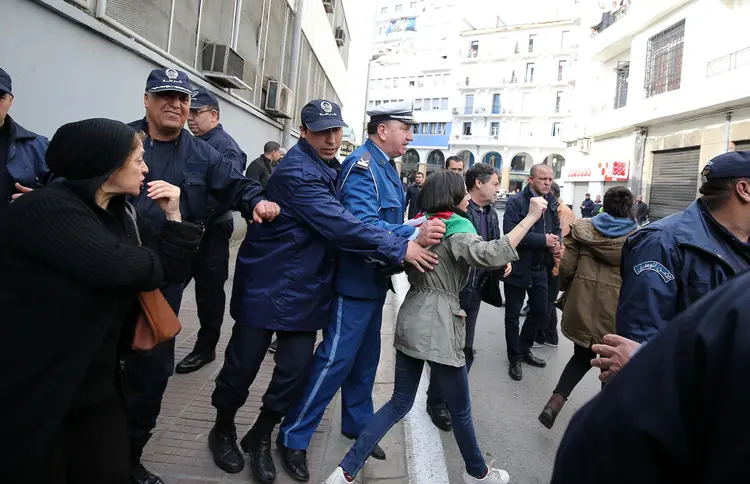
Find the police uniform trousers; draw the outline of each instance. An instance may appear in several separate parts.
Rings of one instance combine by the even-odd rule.
[[[287,448],[302,450],[307,448],[327,406],[341,387],[342,393],[342,433],[355,436],[359,435],[374,413],[372,394],[380,353],[380,333],[385,295],[378,299],[361,299],[337,295],[332,307],[330,324],[324,329],[322,343],[317,347],[303,396],[285,417],[279,432],[279,441]]]
[[[141,353],[132,353],[123,358],[122,365],[122,382],[131,446],[130,450],[131,460],[138,461],[156,423],[157,418],[160,412],[162,398],[167,386],[168,380],[174,371],[174,361],[175,339],[156,346],[152,351]],[[174,311],[178,315],[185,283],[175,283],[161,288],[163,295]]]
[[[539,265],[531,268],[531,285],[527,287],[510,285],[508,282],[504,282],[505,300],[505,328],[507,351],[509,361],[517,361],[522,359],[525,354],[529,353],[538,331],[544,327],[548,320],[548,270],[546,266]],[[529,298],[529,312],[526,318],[522,329],[519,335],[520,313],[527,293]]]
[[[269,385],[262,399],[263,404],[256,425],[263,434],[269,434],[301,396],[309,371],[317,335],[317,331],[277,331],[238,324],[234,324],[231,337],[226,350],[224,363],[220,372],[216,379],[216,387],[212,396],[212,404],[217,410],[220,419],[232,419],[236,413],[245,403],[249,394],[249,388],[253,383],[266,356],[274,332],[278,341],[278,348],[273,357],[275,365]]]
[[[208,225],[201,241],[198,253],[194,260],[191,276],[195,283],[195,294],[197,310],[200,326],[194,352],[204,355],[209,355],[214,352],[219,339],[225,310],[226,298],[224,287],[229,275],[229,244],[234,228],[233,218],[218,222]]]

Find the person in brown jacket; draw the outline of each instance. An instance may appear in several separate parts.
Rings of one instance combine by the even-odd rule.
[[[591,345],[601,343],[604,336],[615,331],[615,317],[621,283],[620,266],[621,252],[628,236],[638,228],[632,217],[633,195],[626,187],[614,187],[607,191],[604,197],[604,212],[590,219],[577,220],[571,225],[569,234],[563,239],[566,250],[560,265],[560,285],[566,296],[562,320],[562,333],[574,343],[574,353],[565,368],[552,395],[539,416],[539,421],[548,429],[552,428],[556,418],[570,394],[591,367],[590,361],[597,356],[591,349]]]
[[[557,347],[559,342],[559,336],[557,330],[558,319],[557,316],[557,309],[554,303],[557,300],[560,289],[559,278],[559,268],[565,248],[563,244],[561,252],[554,254],[554,265],[548,278],[549,282],[548,291],[548,317],[547,322],[543,328],[539,331],[535,340],[534,347],[540,347],[544,345],[552,347]],[[563,239],[569,234],[571,226],[576,220],[575,214],[568,206],[564,204],[561,198],[560,188],[558,184],[553,181],[550,192],[558,200],[558,206],[557,210],[560,223],[561,231]]]

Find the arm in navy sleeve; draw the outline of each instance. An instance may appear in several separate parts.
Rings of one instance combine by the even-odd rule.
[[[378,198],[370,170],[350,165],[345,165],[340,176],[348,176],[340,188],[341,196],[341,205],[353,215],[366,224],[373,225],[402,237],[411,238],[417,229],[409,225],[391,224],[379,219],[378,214]]]
[[[253,220],[253,211],[257,203],[263,199],[263,189],[257,181],[248,179],[230,163],[227,159],[214,151],[217,156],[210,161],[207,181],[209,194],[219,202],[223,211],[233,210],[240,211],[244,219]]]
[[[525,216],[520,214],[518,208],[518,199],[507,202],[506,209],[503,219],[503,234],[509,234]],[[528,227],[529,231],[524,237],[518,245],[516,249],[546,249],[546,235],[537,233],[531,231],[532,227]],[[559,229],[559,220],[558,227]]]
[[[366,224],[346,210],[336,198],[321,181],[307,178],[294,187],[292,211],[313,229],[341,250],[360,254],[366,257],[373,257],[387,264],[396,265],[403,262],[408,242],[405,238],[399,237],[373,224]]]
[[[238,172],[242,173],[245,162],[242,157],[242,154],[233,148],[232,147],[228,147],[221,152],[225,159],[231,163]]]
[[[676,316],[678,304],[677,300],[679,288],[675,278],[679,272],[677,255],[670,243],[657,234],[650,234],[637,241],[633,247],[625,247],[621,269],[622,283],[616,317],[617,334],[641,343],[646,342],[655,337]],[[653,266],[640,266],[648,262]],[[652,267],[657,263],[662,267]]]

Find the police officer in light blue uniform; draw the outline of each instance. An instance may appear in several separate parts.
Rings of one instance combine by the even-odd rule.
[[[302,450],[307,448],[327,406],[340,387],[342,390],[342,434],[355,440],[373,414],[372,390],[380,354],[380,333],[383,307],[390,280],[383,272],[383,266],[354,253],[341,253],[339,261],[331,319],[324,333],[324,341],[318,346],[303,398],[286,416],[280,430],[279,440],[286,448]],[[393,159],[404,154],[409,142],[413,140],[412,127],[416,123],[413,117],[411,102],[384,104],[367,113],[372,117],[368,127],[369,139],[343,162],[338,179],[339,198],[346,209],[365,223],[375,225],[395,234],[418,242],[422,245],[432,226],[423,228],[421,237],[417,228],[404,224],[405,193]],[[379,446],[372,451],[373,458],[383,460],[387,456]],[[304,473],[285,462],[287,469],[296,477],[304,477]]]

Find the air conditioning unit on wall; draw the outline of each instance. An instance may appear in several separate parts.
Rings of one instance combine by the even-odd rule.
[[[590,152],[591,148],[592,141],[591,138],[586,138],[582,139],[577,140],[577,148],[579,152],[587,154]]]
[[[346,35],[344,29],[340,27],[336,29],[335,35],[335,39],[338,46],[340,47],[344,45],[346,39]]]
[[[334,13],[335,5],[335,0],[322,0],[325,11],[330,14]]]
[[[253,89],[242,81],[245,63],[244,59],[228,45],[224,44],[212,43],[206,42],[203,47],[202,56],[201,69],[204,75],[213,82],[221,87],[251,90]]]
[[[266,84],[266,89],[265,110],[275,117],[292,118],[293,100],[293,93],[289,88],[280,82],[269,78]]]

